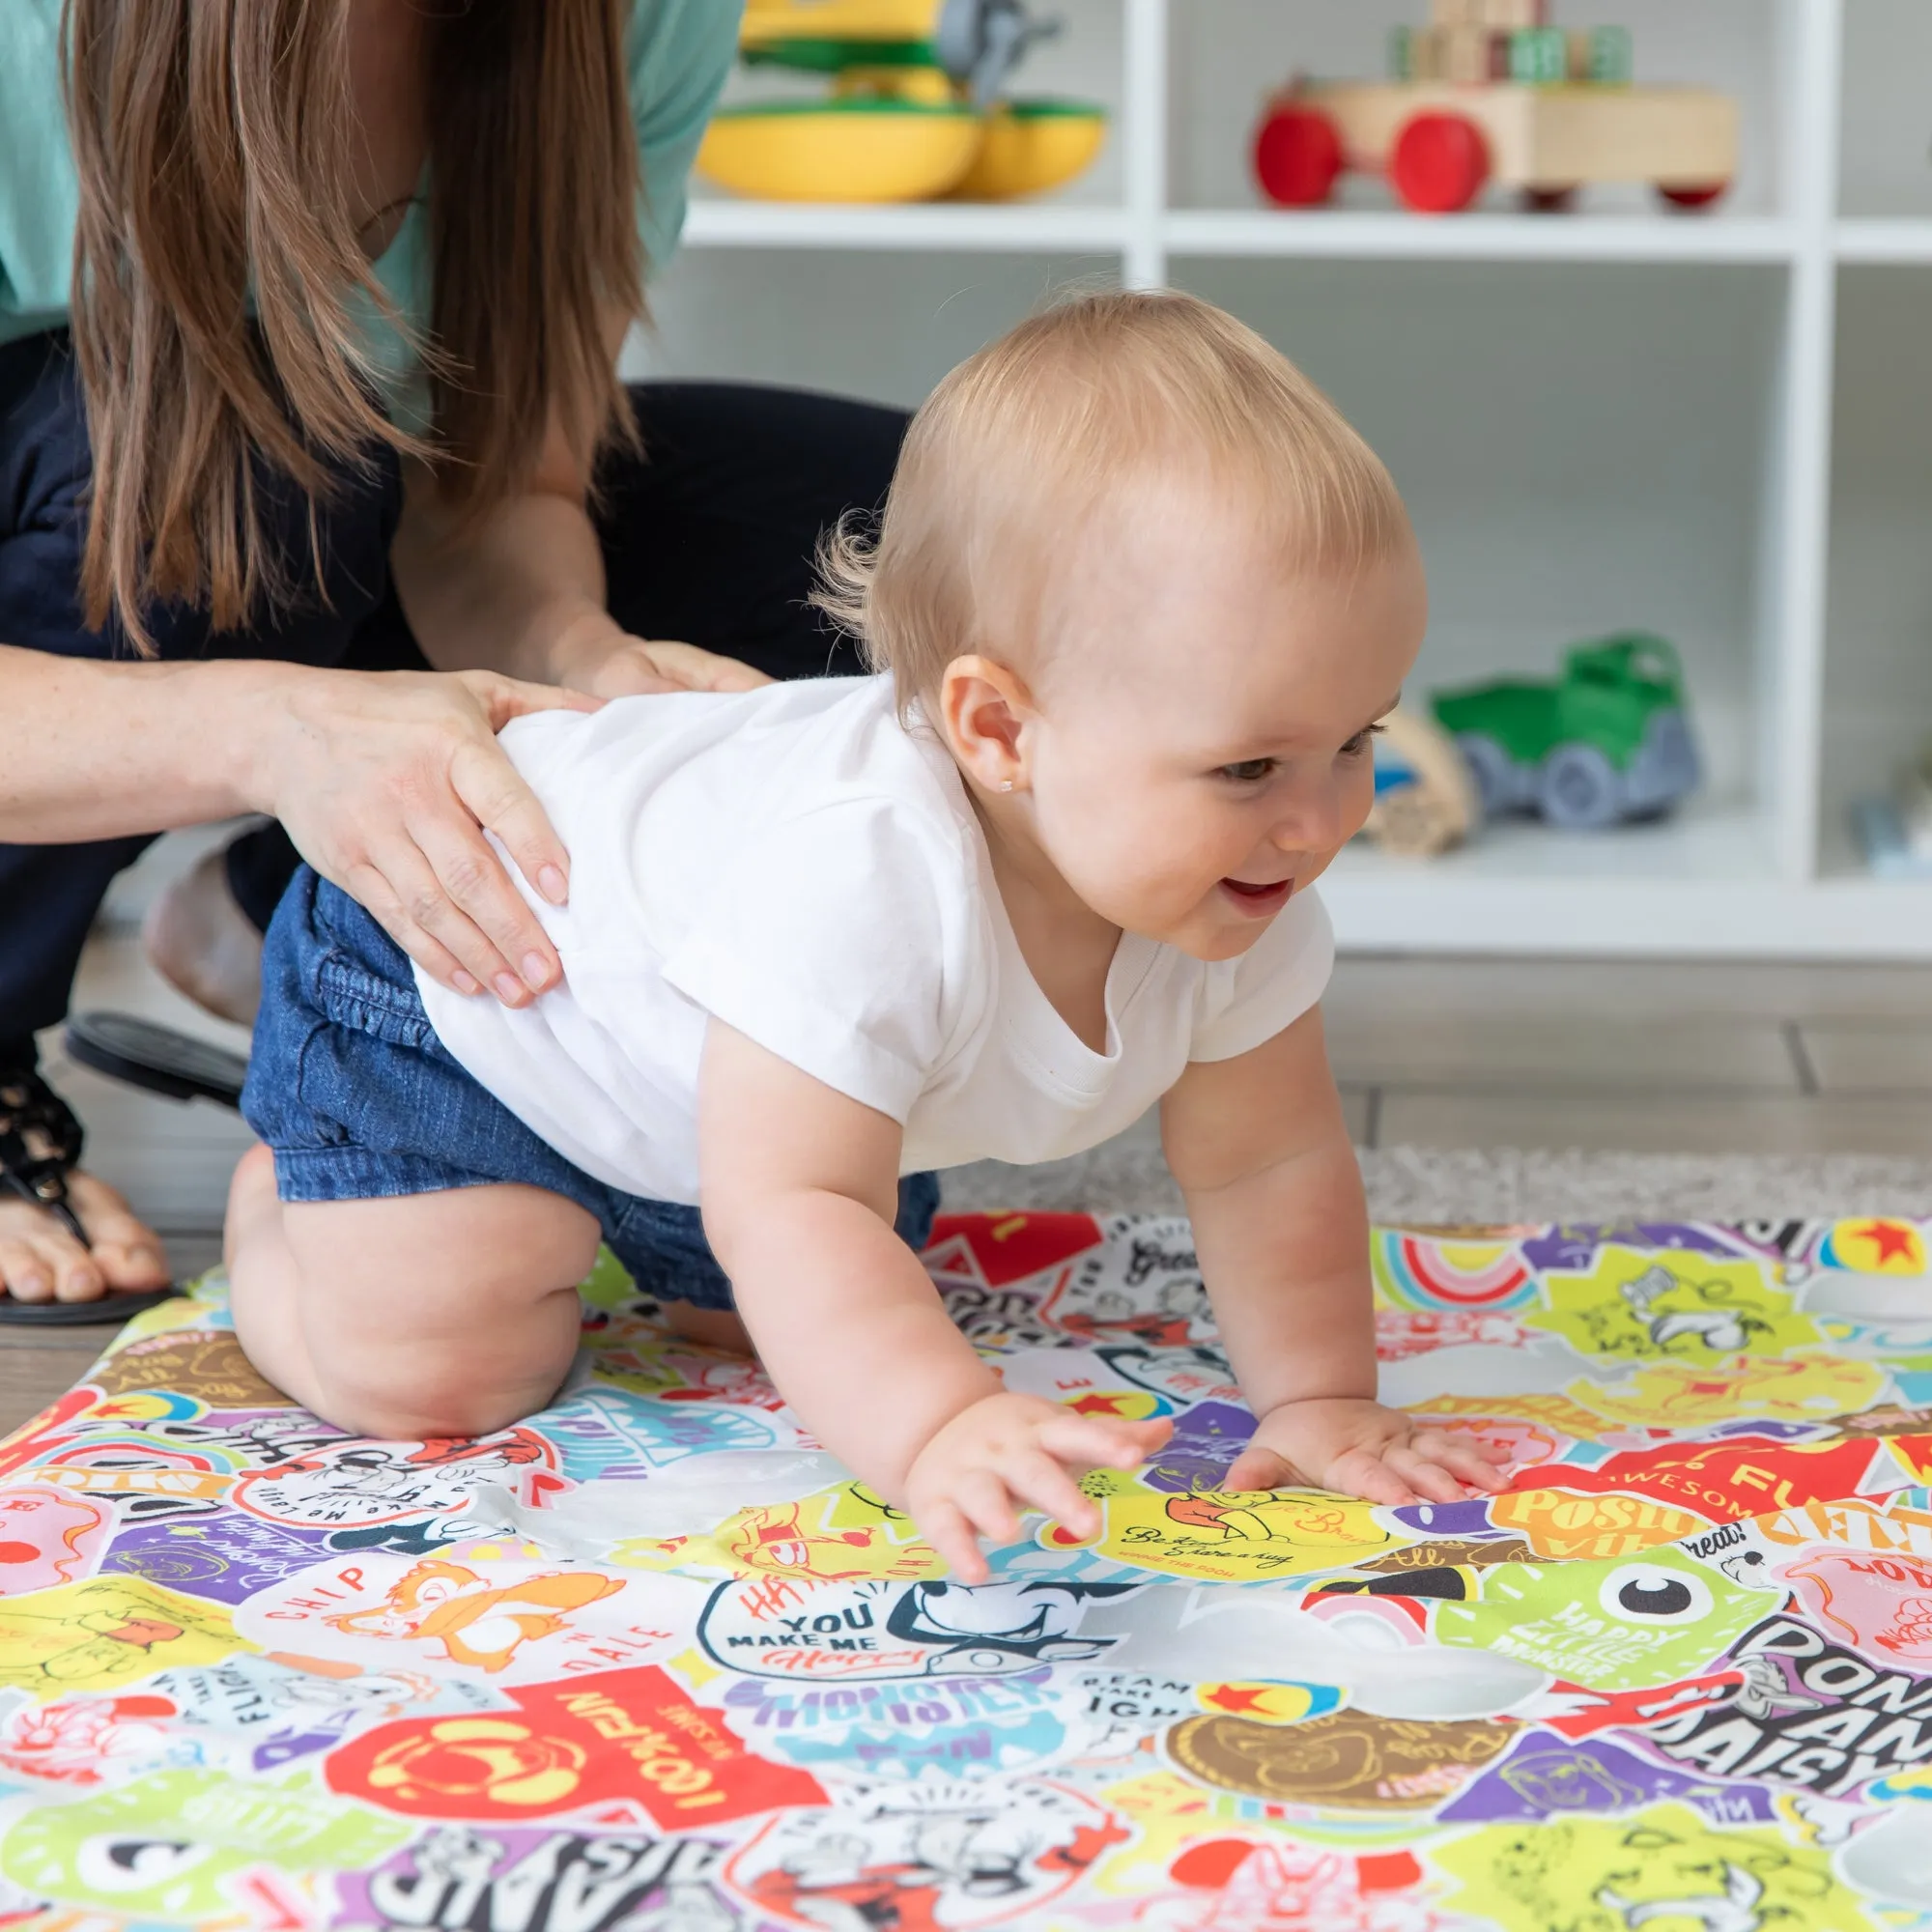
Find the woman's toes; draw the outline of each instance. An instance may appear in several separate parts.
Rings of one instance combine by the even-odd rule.
[[[167,1286],[171,1276],[164,1251],[156,1236],[130,1209],[122,1195],[94,1177],[77,1172],[70,1178],[70,1196],[92,1242],[92,1259],[74,1248],[70,1252],[90,1269],[98,1286],[71,1297],[64,1289],[64,1298],[88,1298],[104,1288],[134,1291]]]
[[[126,1243],[102,1240],[97,1242],[92,1252],[92,1261],[103,1278],[103,1285],[123,1290],[133,1291],[167,1285],[170,1273],[164,1252],[153,1241]]]
[[[101,1269],[86,1252],[71,1249],[60,1259],[55,1293],[58,1299],[65,1302],[80,1302],[98,1299],[105,1291],[106,1285]]]
[[[20,1241],[0,1242],[0,1283],[14,1299],[23,1302],[38,1302],[47,1300],[54,1293],[54,1274],[28,1244]]]

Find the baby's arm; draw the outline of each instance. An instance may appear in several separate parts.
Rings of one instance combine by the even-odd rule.
[[[1227,1488],[1258,1490],[1302,1481],[1391,1504],[1453,1500],[1501,1485],[1487,1455],[1378,1404],[1366,1202],[1326,1057],[1318,1009],[1262,1045],[1231,1060],[1192,1063],[1162,1104],[1163,1141],[1193,1223],[1197,1250],[1221,1334],[1240,1384],[1259,1420],[1254,1439],[1229,1472]]]
[[[1134,1467],[1166,1439],[1169,1425],[1083,1418],[1044,1399],[1009,1393],[952,1324],[929,1278],[894,1229],[902,1129],[890,1117],[845,1096],[714,1019],[707,1032],[699,1087],[699,1145],[704,1224],[763,1362],[779,1389],[810,1432],[887,1502],[909,1508],[921,1531],[969,1583],[987,1578],[976,1532],[1005,1543],[1018,1537],[1017,1503],[1037,1507],[1082,1537],[1098,1531],[1097,1512],[1068,1472],[1098,1466]]]

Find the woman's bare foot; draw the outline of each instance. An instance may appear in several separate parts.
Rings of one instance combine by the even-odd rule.
[[[21,1303],[91,1301],[113,1292],[143,1292],[169,1286],[172,1277],[160,1239],[133,1214],[121,1193],[90,1175],[76,1169],[67,1177],[70,1202],[94,1244],[90,1253],[50,1210],[0,1193],[0,1287]]]
[[[169,885],[155,901],[144,922],[142,936],[147,958],[172,986],[210,1013],[242,1024],[252,1024],[259,1003],[263,937],[238,904],[229,887],[224,851],[207,853],[188,872]]]

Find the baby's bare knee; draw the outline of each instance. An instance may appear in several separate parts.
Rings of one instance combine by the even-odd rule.
[[[327,1391],[326,1420],[355,1435],[389,1441],[416,1441],[487,1435],[508,1427],[544,1407],[554,1387],[535,1395],[526,1390],[480,1390],[473,1387],[443,1389],[422,1388],[388,1393],[363,1390]]]
[[[541,1409],[553,1399],[569,1371],[577,1344],[576,1297],[571,1295],[568,1308],[545,1311],[553,1319],[520,1325],[514,1337],[486,1332],[470,1343],[399,1333],[371,1343],[324,1345],[314,1368],[326,1419],[356,1435],[397,1441],[490,1435]]]

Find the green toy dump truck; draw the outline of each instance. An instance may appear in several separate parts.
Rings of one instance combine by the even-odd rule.
[[[1472,772],[1486,817],[1528,811],[1562,829],[1593,829],[1662,814],[1697,786],[1701,775],[1683,699],[1681,669],[1675,649],[1661,638],[1634,633],[1577,646],[1568,653],[1563,678],[1553,683],[1510,679],[1435,696],[1433,707],[1440,724],[1455,737]]]

